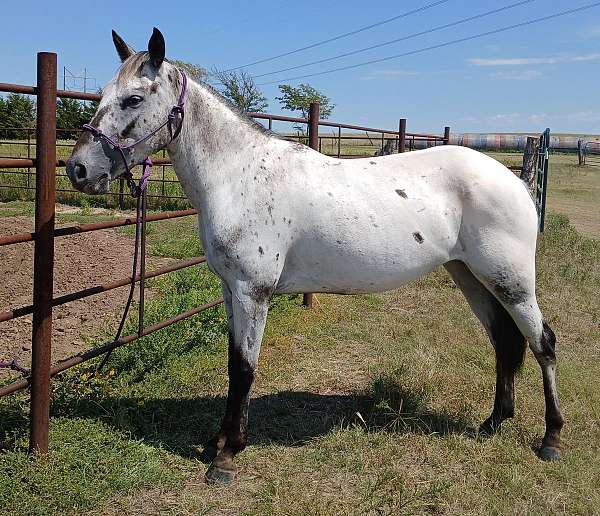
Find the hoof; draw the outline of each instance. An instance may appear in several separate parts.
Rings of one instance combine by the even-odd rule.
[[[211,484],[228,485],[234,480],[235,476],[235,471],[221,468],[212,464],[211,465],[205,475],[207,483]]]
[[[482,438],[489,438],[499,432],[500,428],[499,424],[494,425],[490,420],[486,420],[485,422],[481,424],[478,430],[478,436]]]
[[[552,462],[557,461],[561,459],[561,452],[560,448],[553,446],[542,446],[538,452],[538,457],[542,460]]]

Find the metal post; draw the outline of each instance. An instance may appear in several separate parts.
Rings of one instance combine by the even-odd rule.
[[[404,153],[406,149],[406,119],[402,118],[399,122],[399,133],[398,152],[400,153]]]
[[[447,125],[444,129],[444,138],[443,145],[448,145],[450,141],[450,127],[448,126]]]
[[[584,164],[585,162],[583,152],[583,141],[584,140],[580,139],[578,141],[578,163],[580,166]]]
[[[271,117],[269,117],[268,120],[268,128],[271,132],[272,130],[272,121],[273,121]]]
[[[57,54],[42,52],[37,54],[37,80],[36,171],[35,234],[33,301],[31,397],[30,404],[30,451],[44,454],[48,453],[48,435],[50,392],[50,379],[54,250],[55,184],[56,149],[56,118]]]
[[[318,135],[319,125],[320,107],[319,103],[312,102],[314,103],[310,103],[308,121],[309,145],[312,149],[319,150],[319,139]],[[312,308],[314,295],[311,293],[305,293],[303,296],[303,305],[308,308]]]
[[[30,159],[31,157],[31,137],[32,129],[28,127],[27,132],[27,158]],[[31,168],[27,168],[27,187],[29,190],[30,186],[30,182]]]
[[[338,140],[337,153],[337,157],[340,158],[341,156],[341,126],[339,126],[338,129]]]
[[[162,195],[161,203],[164,203],[165,199],[165,165],[163,165],[162,168],[162,172],[161,193],[161,197]],[[162,157],[165,158],[166,156],[166,151],[164,148],[162,152]]]
[[[543,140],[544,144],[542,149],[539,150],[543,153],[543,165],[542,192],[541,205],[539,229],[540,233],[543,233],[545,225],[545,218],[548,180],[549,168],[549,158],[548,154],[550,145],[550,130],[548,127],[543,134]]]
[[[119,180],[119,186],[118,205],[119,209],[123,210],[124,208],[124,192],[125,180],[121,177]]]
[[[381,155],[383,155],[383,153],[385,146],[385,133],[382,133],[381,136]]]

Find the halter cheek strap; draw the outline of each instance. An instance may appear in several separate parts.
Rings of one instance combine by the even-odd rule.
[[[90,132],[95,137],[103,140],[114,149],[118,150],[127,171],[123,174],[127,182],[133,197],[139,197],[146,188],[151,174],[152,161],[148,155],[143,161],[143,172],[139,184],[135,183],[130,166],[125,155],[125,151],[135,148],[136,146],[152,137],[166,126],[169,132],[171,143],[180,133],[182,128],[184,117],[184,100],[187,88],[187,76],[180,70],[178,70],[182,79],[182,87],[177,104],[173,106],[167,116],[167,119],[159,126],[143,137],[128,145],[122,145],[104,133],[98,128],[87,123],[82,126],[82,130]],[[179,122],[173,131],[176,120],[179,116]]]

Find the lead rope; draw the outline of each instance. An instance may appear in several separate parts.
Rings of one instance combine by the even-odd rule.
[[[144,170],[140,183],[132,188],[132,196],[136,197],[136,226],[134,242],[134,250],[132,262],[132,267],[130,287],[126,304],[117,331],[113,340],[110,344],[114,344],[120,339],[134,296],[139,256],[142,224],[145,220],[146,213],[142,206],[145,202],[146,190],[148,178],[150,175],[151,161],[148,157],[149,165],[145,163]],[[107,352],[99,366],[95,369],[94,374],[97,375],[104,367],[110,358],[114,348]],[[140,288],[144,288],[141,276],[140,278]],[[140,327],[138,330],[138,335],[144,329]]]

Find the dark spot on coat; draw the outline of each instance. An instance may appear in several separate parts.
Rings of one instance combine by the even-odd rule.
[[[94,126],[98,126],[100,122],[107,112],[109,108],[108,106],[104,106],[98,110],[92,119],[90,123]]]
[[[121,131],[121,137],[123,138],[127,138],[135,126],[136,123],[138,119],[136,116],[136,118],[129,122],[125,128]]]
[[[520,283],[511,281],[509,274],[505,271],[498,271],[490,280],[494,292],[500,301],[511,305],[518,304],[524,301],[528,298],[528,293],[526,289],[522,287]]]
[[[333,194],[331,192],[327,192],[328,196],[333,197]]]
[[[401,197],[406,199],[407,198],[407,194],[406,194],[405,190],[401,189],[396,189],[395,192]]]
[[[156,82],[154,82],[151,87],[150,89],[151,93],[156,93],[156,92],[158,88],[158,83]]]
[[[263,303],[268,302],[271,298],[274,290],[272,286],[268,286],[254,285],[251,290],[250,295],[255,301],[259,303]]]
[[[260,246],[259,245],[258,250],[261,256],[262,255],[264,254],[264,251],[262,247]]]
[[[276,261],[280,260],[279,259],[280,253],[277,253],[276,256]]]
[[[370,161],[370,164],[374,165],[378,164],[374,161]]]
[[[424,239],[420,232],[414,232],[413,235],[414,238],[417,243],[422,244],[424,241]]]

